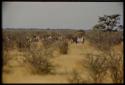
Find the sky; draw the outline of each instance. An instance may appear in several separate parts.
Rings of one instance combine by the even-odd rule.
[[[98,17],[100,16],[116,14],[120,14],[121,15],[121,19],[120,22],[123,26],[123,3],[121,2],[3,2],[2,5],[2,28],[43,28],[62,29],[91,29],[96,23],[97,25]]]

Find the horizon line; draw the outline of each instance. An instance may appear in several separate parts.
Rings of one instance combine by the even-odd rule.
[[[49,28],[1,28],[4,29],[27,29],[25,30],[31,29],[35,29],[33,30],[38,29],[44,29],[49,30],[60,29],[61,30],[62,29],[66,29],[79,30],[90,30],[90,27],[89,29],[85,29],[77,28],[78,29],[74,28],[51,28],[47,27]],[[92,28],[91,27],[91,29],[92,29]]]

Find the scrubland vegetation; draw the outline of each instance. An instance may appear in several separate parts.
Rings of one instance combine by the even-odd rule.
[[[69,30],[59,31],[41,30],[26,30],[3,29],[3,82],[6,83],[13,83],[15,82],[22,83],[23,78],[25,77],[27,78],[23,80],[31,79],[24,74],[20,73],[23,76],[22,79],[16,80],[11,80],[12,78],[13,73],[17,71],[17,67],[21,73],[22,71],[23,70],[18,68],[23,68],[26,70],[24,71],[29,70],[27,74],[32,75],[37,75],[39,76],[38,81],[40,83],[47,83],[55,78],[57,78],[53,81],[62,83],[64,79],[64,83],[123,83],[123,51],[123,31],[109,31],[95,30],[95,27],[94,30],[85,31],[77,30]],[[84,42],[82,43],[77,43],[76,44],[75,39],[76,35],[77,37],[84,36]],[[46,82],[44,82],[44,78],[46,78]],[[36,79],[32,76],[33,80],[35,80]],[[32,82],[24,81],[25,82],[31,83]],[[7,70],[13,72],[7,72]],[[16,73],[17,78],[19,73],[17,75]],[[49,77],[51,78],[49,81]],[[13,69],[15,68],[16,70]]]

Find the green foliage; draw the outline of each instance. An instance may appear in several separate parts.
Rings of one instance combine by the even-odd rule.
[[[104,15],[103,17],[99,17],[98,25],[97,23],[93,28],[95,30],[109,31],[119,31],[117,30],[121,28],[119,28],[119,24],[120,20],[119,22],[120,18],[120,15],[119,14],[116,14],[112,15]]]

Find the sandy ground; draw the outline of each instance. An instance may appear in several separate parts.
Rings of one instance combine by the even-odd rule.
[[[59,54],[53,59],[55,64],[57,65],[56,70],[56,74],[40,75],[34,75],[30,74],[30,71],[27,66],[24,65],[20,58],[23,58],[23,53],[20,52],[16,50],[11,50],[10,53],[10,57],[12,57],[13,58],[6,67],[5,65],[4,68],[5,69],[9,69],[10,72],[9,73],[5,72],[3,74],[3,83],[67,83],[69,82],[67,78],[71,75],[71,73],[74,69],[78,71],[80,71],[81,66],[80,65],[79,63],[84,59],[87,53],[96,53],[96,54],[100,52],[98,51],[93,47],[86,41],[84,44],[76,44],[74,43],[69,45],[69,50],[67,55],[63,55]],[[86,78],[88,77],[88,75],[86,70],[85,68],[83,73]],[[120,49],[117,45],[116,48]],[[12,56],[15,55],[16,55],[16,57]]]

